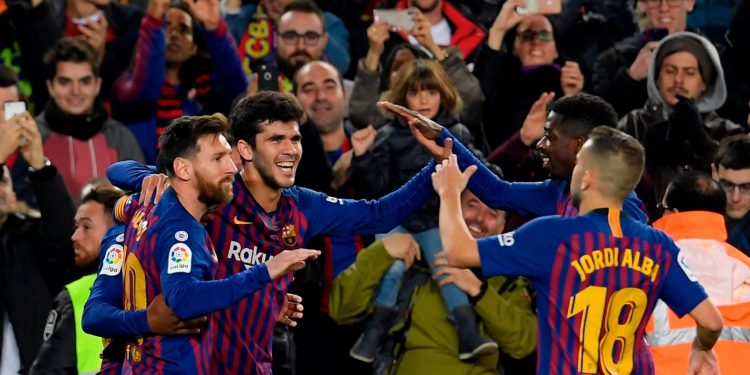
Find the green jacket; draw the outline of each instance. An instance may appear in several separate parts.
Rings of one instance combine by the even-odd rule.
[[[448,319],[448,313],[442,299],[439,286],[431,279],[414,290],[411,301],[411,321],[404,345],[403,355],[398,360],[393,372],[397,374],[498,374],[498,355],[486,356],[473,363],[463,362],[458,359],[458,339],[453,325]],[[523,358],[536,349],[537,321],[531,307],[531,302],[524,286],[525,280],[519,279],[514,281],[516,287],[509,287],[499,294],[499,288],[506,283],[507,278],[500,276],[489,279],[486,293],[475,305],[475,311],[482,321],[480,328],[483,335],[496,341],[502,351],[514,358]],[[359,253],[355,263],[337,277],[331,289],[329,305],[329,316],[339,324],[350,324],[360,319],[363,314],[371,311],[375,293],[383,275],[394,261],[386,251],[381,241],[377,241]]]

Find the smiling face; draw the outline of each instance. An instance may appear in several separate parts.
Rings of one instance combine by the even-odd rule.
[[[498,234],[502,232],[505,226],[505,212],[500,210],[492,209],[479,200],[471,191],[465,190],[461,196],[461,200],[463,216],[469,230],[472,236],[477,239],[491,235]]]
[[[641,9],[645,12],[649,28],[666,28],[671,33],[686,30],[687,14],[694,9],[695,0],[656,0],[642,0],[639,2]]]
[[[558,56],[555,42],[553,38],[552,26],[548,19],[541,15],[532,15],[524,18],[518,25],[516,31],[516,37],[514,41],[514,53],[524,66],[531,65],[551,64]]]
[[[304,66],[296,75],[297,96],[305,112],[315,124],[322,135],[331,133],[343,125],[346,103],[346,99],[339,75],[334,67],[326,63],[317,62]]]
[[[101,79],[95,76],[92,67],[89,63],[81,62],[58,62],[56,73],[52,80],[47,81],[47,87],[51,98],[62,112],[71,115],[79,115],[88,114],[93,111],[94,103],[96,98],[99,93],[101,85]]]
[[[671,106],[675,105],[678,101],[676,95],[684,96],[692,99],[696,101],[699,97],[706,87],[705,83],[701,75],[697,59],[692,53],[682,51],[671,54],[665,57],[662,61],[659,71],[657,86],[664,101]]]
[[[256,145],[252,152],[251,158],[254,166],[264,183],[272,189],[278,189],[290,187],[294,184],[298,164],[302,155],[301,136],[298,121],[275,121],[268,124],[261,124],[262,131],[255,136]]]
[[[578,145],[583,139],[570,137],[560,125],[563,121],[563,116],[558,114],[553,111],[550,111],[545,127],[545,135],[538,141],[537,148],[542,152],[544,166],[554,177],[562,179],[569,179],[576,163],[576,154],[578,150]]]
[[[112,224],[112,220],[105,210],[104,205],[95,201],[87,201],[79,206],[74,219],[76,228],[71,238],[73,244],[75,255],[74,261],[77,266],[84,267],[95,261],[98,255],[102,239],[105,233]]]
[[[231,157],[231,147],[223,135],[210,134],[202,136],[198,140],[198,144],[199,150],[191,159],[195,173],[195,183],[198,190],[198,200],[209,208],[224,203],[229,202],[233,196],[233,188],[234,174],[238,171]]]

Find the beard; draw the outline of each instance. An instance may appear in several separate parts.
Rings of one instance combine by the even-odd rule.
[[[229,202],[233,196],[230,184],[230,189],[224,189],[223,183],[227,181],[227,178],[222,179],[216,184],[210,184],[199,172],[196,176],[199,190],[198,200],[202,203],[209,207],[214,207]]]
[[[304,50],[297,50],[286,59],[278,59],[277,63],[279,68],[284,74],[287,77],[294,77],[295,73],[303,66],[308,62],[316,60],[306,51]],[[297,60],[293,62],[291,60],[295,58],[295,57],[305,56],[307,61],[301,61]]]

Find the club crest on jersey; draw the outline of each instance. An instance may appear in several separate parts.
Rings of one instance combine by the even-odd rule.
[[[297,243],[297,236],[295,228],[296,227],[292,224],[286,224],[282,229],[282,238],[284,242],[287,246],[295,246]]]
[[[124,256],[124,250],[122,245],[116,244],[112,244],[107,250],[104,257],[100,274],[101,275],[115,276],[119,274],[122,268]]]
[[[183,243],[177,243],[170,247],[167,274],[182,273],[190,273],[191,269],[191,261],[192,255],[190,247]]]

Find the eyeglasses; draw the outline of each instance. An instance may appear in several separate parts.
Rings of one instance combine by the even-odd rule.
[[[734,193],[735,189],[739,188],[740,193],[744,195],[750,195],[750,182],[746,183],[736,184],[730,181],[723,179],[719,179],[719,183],[723,190],[727,193]]]
[[[525,42],[532,42],[537,39],[542,42],[549,42],[554,40],[552,32],[544,31],[539,32],[531,31],[522,31],[524,32],[516,33],[516,37]]]
[[[278,34],[280,36],[284,43],[291,44],[296,44],[300,37],[303,39],[305,45],[310,46],[315,46],[320,40],[323,34],[310,31],[303,34],[300,34],[294,31],[285,31]]]
[[[662,2],[666,2],[667,3],[669,7],[675,8],[680,6],[685,1],[683,0],[640,0],[644,3],[645,3],[648,8],[655,8],[659,7],[662,3]]]

